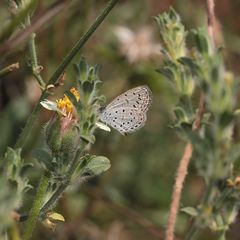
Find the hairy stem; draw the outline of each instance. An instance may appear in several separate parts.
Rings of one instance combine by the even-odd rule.
[[[207,11],[208,27],[208,32],[210,40],[211,40],[212,46],[214,46],[214,26],[215,22],[214,5],[214,0],[206,0],[207,6]]]
[[[63,72],[66,67],[70,64],[72,60],[77,54],[91,36],[97,29],[110,12],[117,3],[120,0],[110,0],[105,8],[95,21],[89,28],[86,32],[69,52],[57,68],[56,70],[51,77],[46,85],[53,84],[55,84]],[[45,90],[44,90],[38,102],[33,111],[29,117],[26,124],[15,145],[15,148],[23,148],[25,145],[28,139],[30,134],[36,123],[36,120],[41,109],[41,107],[40,102],[46,98],[48,97],[49,93]]]
[[[6,75],[19,68],[19,63],[17,62],[15,63],[14,63],[0,70],[0,77],[2,77]]]
[[[30,38],[28,42],[28,47],[30,55],[31,63],[32,72],[34,76],[38,82],[41,88],[44,89],[45,85],[45,83],[40,73],[40,66],[38,64],[36,49],[35,40],[36,35],[35,33],[31,33]],[[27,25],[30,26],[31,24],[30,16],[28,16],[27,19]]]
[[[173,240],[174,238],[174,230],[176,222],[179,205],[181,194],[183,188],[183,184],[187,173],[187,169],[192,155],[193,150],[192,145],[191,143],[188,143],[185,148],[184,153],[180,161],[177,173],[175,184],[173,190],[172,199],[169,217],[168,218],[168,226],[166,232],[166,240]]]
[[[46,174],[44,174],[41,179],[40,182],[38,190],[32,207],[30,211],[29,217],[27,221],[25,231],[23,235],[23,240],[29,240],[31,237],[35,226],[39,215],[40,209],[44,200],[49,181],[49,176]]]
[[[174,187],[173,186],[172,200],[170,208],[170,210],[166,232],[166,240],[173,240],[174,238],[174,231],[176,223],[179,206],[182,191],[184,182],[187,174],[187,170],[192,156],[193,150],[192,144],[189,141],[186,146],[182,157],[180,161],[179,166],[177,170],[177,174]],[[203,117],[205,109],[205,97],[203,93],[202,93],[200,97],[197,115],[192,127],[192,131],[198,131],[201,125],[201,121]]]

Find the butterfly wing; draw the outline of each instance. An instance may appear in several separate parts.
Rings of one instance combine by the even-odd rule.
[[[136,131],[138,129],[144,126],[146,119],[146,113],[152,101],[152,95],[150,89],[146,86],[141,86],[134,88],[127,91],[116,98],[108,105],[104,109],[101,113],[100,116],[101,121],[105,122],[105,123],[114,128],[123,134]]]
[[[124,135],[127,133],[133,132],[144,126],[144,125],[146,121],[146,113],[134,108],[128,108],[122,107],[120,108],[119,108],[113,112],[111,110],[105,109],[105,111],[101,114],[100,119],[108,125],[114,128]]]
[[[142,111],[147,110],[150,106],[152,102],[152,94],[148,86],[144,85],[143,86],[139,86],[129,90],[120,95],[114,99],[112,101],[106,108],[109,110],[116,108],[124,107],[141,108]]]

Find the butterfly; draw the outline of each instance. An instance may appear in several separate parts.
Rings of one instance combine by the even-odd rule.
[[[128,133],[134,132],[144,126],[147,118],[146,114],[152,102],[152,95],[151,91],[148,86],[144,85],[143,86],[139,86],[131,89],[123,93],[117,97],[105,107],[101,108],[99,114],[100,120],[110,126],[117,130],[122,134],[125,135]]]

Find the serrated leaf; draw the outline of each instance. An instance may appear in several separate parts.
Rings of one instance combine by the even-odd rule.
[[[189,215],[190,216],[194,217],[198,215],[198,212],[195,208],[191,207],[184,207],[186,208],[182,208],[181,211],[182,212],[183,212]]]

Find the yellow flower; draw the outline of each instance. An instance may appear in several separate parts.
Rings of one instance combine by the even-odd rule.
[[[57,106],[60,110],[68,115],[72,113],[73,111],[73,105],[68,97],[64,94],[64,97],[60,99],[58,99],[56,100]],[[78,91],[75,88],[71,88],[70,91],[75,97],[78,102],[80,99],[80,95]]]

